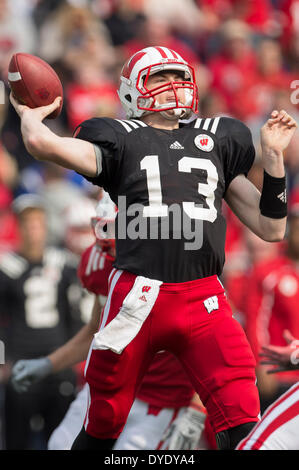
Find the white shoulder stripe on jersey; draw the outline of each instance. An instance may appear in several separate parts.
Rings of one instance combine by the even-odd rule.
[[[136,123],[140,125],[138,126],[144,127],[148,127],[147,124],[146,125],[143,121],[139,120],[133,119],[131,120],[130,121],[130,122],[134,121]]]
[[[211,120],[211,118],[207,118],[207,120],[206,118],[202,128],[204,130],[208,130]]]
[[[125,129],[126,129],[128,133],[135,129],[137,129],[141,127],[147,127],[147,125],[141,121],[135,120],[124,120],[114,119],[117,121],[121,124],[122,124]]]
[[[126,129],[129,134],[133,129],[133,128],[128,125],[125,121],[117,119],[114,119],[118,122]]]
[[[122,122],[124,122],[131,126],[135,129],[140,127],[137,123],[130,120],[125,120]]]
[[[197,118],[194,125],[194,128],[199,128],[201,124],[202,119],[201,118]]]
[[[210,132],[214,134],[215,134],[220,120],[220,117],[216,117],[213,121],[213,122]]]
[[[207,119],[198,118],[196,119],[194,124],[194,128],[198,128],[198,129],[202,127],[203,130],[208,130],[210,126],[211,122],[212,124],[210,131],[211,133],[215,134],[217,130],[220,119],[220,117],[215,117],[217,118],[205,118]]]

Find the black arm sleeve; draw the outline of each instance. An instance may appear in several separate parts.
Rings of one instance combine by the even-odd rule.
[[[229,118],[223,118],[222,130],[222,135],[220,141],[221,152],[222,152],[224,159],[225,181],[225,189],[227,189],[231,182],[237,175],[242,174],[247,175],[254,162],[255,156],[255,149],[253,144],[251,132],[247,126],[238,120]]]

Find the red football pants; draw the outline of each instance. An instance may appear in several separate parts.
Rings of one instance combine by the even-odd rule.
[[[163,283],[153,308],[137,335],[120,354],[107,350],[96,350],[91,346],[86,365],[86,378],[90,391],[89,401],[85,424],[86,433],[101,439],[117,438],[122,430],[142,379],[156,352],[167,349],[177,357],[186,371],[195,389],[207,410],[213,428],[216,432],[248,422],[258,421],[259,407],[259,397],[255,382],[255,360],[247,339],[241,326],[233,317],[222,286],[216,275],[203,279],[175,284]],[[123,271],[113,270],[110,277],[109,292],[102,319],[101,328],[109,323],[118,313],[126,296],[133,286],[136,275]],[[212,297],[212,301],[203,302]]]

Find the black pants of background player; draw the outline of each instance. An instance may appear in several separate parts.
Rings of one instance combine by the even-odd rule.
[[[73,371],[68,370],[45,379],[40,383],[32,385],[28,391],[29,392],[19,393],[15,391],[10,383],[7,384],[5,392],[5,427],[4,433],[5,437],[5,449],[10,450],[46,450],[48,439],[55,428],[59,425],[75,396],[76,380],[76,376]]]
[[[262,394],[260,394],[260,401],[261,415],[263,415],[267,408],[271,405],[283,394],[292,386],[293,386],[295,382],[289,382],[291,383],[285,382],[287,383],[280,383],[274,393],[266,396]]]

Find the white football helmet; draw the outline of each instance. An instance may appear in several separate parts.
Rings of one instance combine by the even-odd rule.
[[[103,190],[103,196],[99,201],[96,207],[96,212],[95,216],[91,220],[92,228],[93,228],[97,243],[102,249],[104,251],[108,251],[115,247],[115,220],[117,212],[117,208],[111,199],[108,193]]]
[[[185,119],[189,117],[192,112],[197,113],[198,109],[198,92],[195,77],[194,68],[185,61],[179,54],[172,50],[165,47],[147,47],[134,54],[123,66],[120,78],[120,85],[118,91],[119,98],[127,114],[127,118],[139,118],[144,115],[155,112],[162,112],[174,109],[174,119],[180,118]],[[184,74],[181,81],[169,82],[149,90],[147,84],[149,76],[162,71],[176,71]],[[157,95],[169,90],[173,90],[175,96],[175,100],[164,105],[159,105],[156,99]],[[185,103],[181,103],[178,98],[177,89],[183,88],[185,92]],[[170,115],[163,114],[166,118],[171,119]]]

